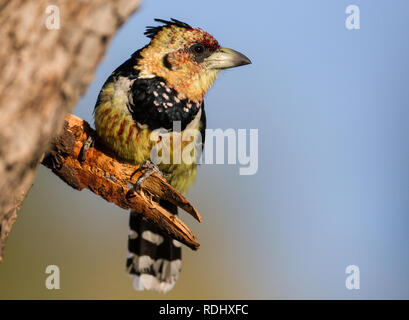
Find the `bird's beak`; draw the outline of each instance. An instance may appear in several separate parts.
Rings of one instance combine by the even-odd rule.
[[[219,48],[213,53],[205,59],[206,65],[207,63],[207,68],[212,69],[225,69],[244,65],[251,64],[251,61],[243,54],[232,49],[226,48]]]

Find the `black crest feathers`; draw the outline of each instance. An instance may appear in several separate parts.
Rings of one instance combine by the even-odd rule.
[[[168,21],[160,19],[153,19],[157,22],[163,23],[165,25],[155,26],[148,26],[144,34],[145,35],[149,38],[151,39],[160,31],[164,28],[166,27],[175,26],[188,29],[192,29],[193,28],[189,25],[185,23],[175,19],[171,18],[170,21]]]

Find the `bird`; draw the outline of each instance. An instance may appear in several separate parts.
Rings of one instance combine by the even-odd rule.
[[[136,51],[109,76],[100,90],[94,110],[94,122],[98,139],[119,158],[144,167],[148,170],[159,172],[166,178],[167,182],[180,191],[185,193],[195,179],[197,166],[197,155],[190,163],[171,160],[167,163],[154,164],[151,160],[152,151],[160,141],[156,138],[152,139],[152,134],[160,130],[172,138],[191,129],[194,134],[188,142],[192,142],[197,149],[203,150],[206,121],[203,98],[221,70],[251,64],[249,58],[235,50],[221,47],[214,37],[200,28],[195,28],[184,22],[171,18],[170,20],[154,19],[158,26],[148,26],[144,34],[151,40],[147,45]],[[181,270],[181,243],[173,239],[151,222],[145,219],[135,211],[131,211],[129,223],[128,246],[128,255],[126,261],[127,272],[134,278],[133,287],[137,290],[150,290],[165,293],[173,288]],[[177,207],[169,202],[161,200],[159,204],[173,214],[177,215]],[[174,129],[176,121],[179,125],[179,129]],[[170,144],[170,153],[175,152]]]

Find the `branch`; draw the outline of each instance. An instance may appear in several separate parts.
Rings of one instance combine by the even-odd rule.
[[[159,199],[166,200],[181,208],[190,214],[201,223],[202,218],[190,202],[177,190],[168,184],[165,179],[155,173],[144,181],[140,194],[133,192],[129,184],[134,184],[142,173],[137,171],[138,166],[117,159],[114,154],[99,142],[95,132],[88,123],[73,115],[68,115],[65,120],[64,128],[61,134],[53,140],[51,151],[43,161],[44,165],[49,168],[64,181],[77,190],[87,189],[124,209],[132,209],[143,215],[147,219],[152,221],[171,236],[194,250],[198,249],[199,245],[194,235],[186,225],[177,217],[159,205]],[[80,154],[84,144],[89,136],[95,141],[95,146],[88,149],[84,161],[80,160]]]

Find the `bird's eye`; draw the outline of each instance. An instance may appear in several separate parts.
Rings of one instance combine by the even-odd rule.
[[[204,46],[200,44],[194,44],[192,48],[195,53],[198,54],[202,54],[205,50]]]

